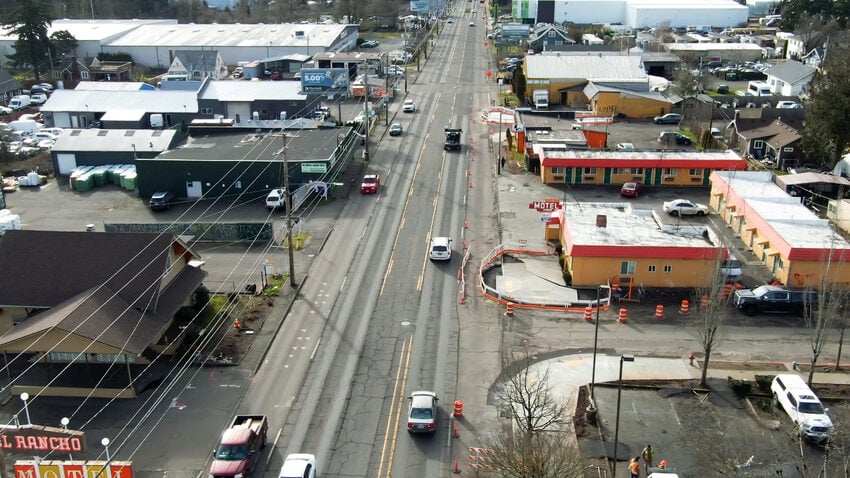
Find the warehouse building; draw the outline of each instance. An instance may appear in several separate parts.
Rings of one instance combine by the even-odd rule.
[[[636,28],[650,28],[665,23],[674,28],[690,25],[709,25],[716,28],[736,27],[747,24],[749,11],[748,7],[733,0],[572,0],[568,1],[556,0],[512,0],[512,15],[526,23],[533,23],[620,24]]]

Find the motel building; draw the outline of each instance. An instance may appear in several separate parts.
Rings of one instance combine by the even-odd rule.
[[[555,211],[546,231],[547,239],[560,239],[565,256],[564,267],[570,273],[574,287],[594,287],[614,281],[628,294],[630,290],[629,284],[655,288],[698,288],[711,286],[719,265],[719,259],[725,250],[710,229],[703,224],[677,223],[665,224],[654,210],[633,208],[630,203],[565,203],[560,210]]]
[[[711,174],[711,192],[710,205],[734,234],[741,239],[748,250],[781,282],[792,287],[811,287],[819,290],[824,284],[850,284],[850,268],[846,263],[850,258],[850,244],[841,235],[837,234],[828,220],[820,218],[801,203],[801,198],[790,195],[777,185],[772,172],[750,171],[717,171]]]
[[[644,185],[661,186],[708,186],[710,176],[713,171],[746,170],[748,162],[731,150],[706,152],[671,150],[647,151],[604,151],[572,150],[563,144],[534,144],[532,148],[533,154],[541,162],[540,177],[543,184],[567,184],[618,185],[628,182],[637,182]]]

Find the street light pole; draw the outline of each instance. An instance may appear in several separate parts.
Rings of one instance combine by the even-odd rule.
[[[501,174],[501,167],[503,150],[502,149],[502,119],[501,98],[501,94],[502,78],[497,78],[498,86],[498,93],[496,101],[497,105],[496,107],[499,108],[499,135],[497,140],[498,144],[497,153],[497,174]]]
[[[595,398],[594,394],[595,388],[595,376],[597,351],[599,320],[600,292],[601,287],[597,285],[596,308],[596,315],[593,352],[592,367],[592,376],[590,390],[591,402],[591,406],[595,408]]]
[[[28,393],[24,392],[20,394],[20,399],[23,401],[25,414],[27,421],[27,425],[31,425],[31,421],[27,402],[30,397]]]
[[[111,461],[111,458],[109,450],[110,439],[106,437],[105,437],[101,440],[101,444],[104,446],[106,455],[106,461],[109,462]]]
[[[620,359],[619,368],[618,389],[615,428],[613,462],[612,477],[616,477],[617,463],[619,423],[621,399],[623,368],[623,362],[634,362],[635,358],[631,355],[621,355]]]
[[[67,417],[62,417],[60,421],[60,422],[62,426],[63,430],[67,432],[70,419]],[[69,460],[73,461],[73,457],[69,452]]]

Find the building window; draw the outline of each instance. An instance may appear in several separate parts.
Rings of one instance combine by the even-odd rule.
[[[780,270],[784,269],[784,261],[781,257],[777,257],[777,268]]]
[[[654,265],[649,265],[648,268],[648,272],[650,272],[652,273],[656,272],[656,266]]]
[[[794,148],[792,147],[784,147],[783,150],[783,152],[789,152],[789,153],[794,151]]]
[[[624,170],[623,168],[612,168],[612,174],[617,175],[623,174]]]
[[[552,38],[556,37],[556,32],[553,30],[548,33],[548,35],[551,39]]]
[[[587,167],[585,168],[584,169],[584,174],[587,175],[595,175],[596,173],[596,168]]]
[[[86,80],[88,80],[90,77],[89,72],[84,70],[83,69],[80,73],[81,75],[81,79]]]
[[[665,265],[663,269],[663,270],[665,273],[669,273],[672,272],[672,266],[670,265]]]
[[[552,167],[551,170],[552,174],[564,174],[564,168],[560,167]]]
[[[201,114],[213,114],[213,109],[211,108],[201,108]]]
[[[634,275],[636,268],[636,261],[622,261],[620,268],[620,275]]]
[[[703,174],[703,169],[689,169],[689,175],[692,176],[702,176]]]
[[[757,150],[760,150],[764,148],[764,144],[763,140],[754,140],[753,143],[753,148]]]
[[[642,175],[643,173],[643,168],[629,168],[629,172],[634,175]]]
[[[665,176],[676,176],[678,171],[677,169],[673,168],[663,168],[663,173],[661,173]]]

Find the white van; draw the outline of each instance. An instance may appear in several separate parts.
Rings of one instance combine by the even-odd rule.
[[[16,95],[11,98],[8,104],[8,106],[15,110],[19,110],[28,108],[32,104],[30,96],[26,95]]]
[[[748,83],[747,92],[754,96],[773,96],[772,92],[769,85],[765,82],[761,81],[749,81]]]
[[[780,374],[775,377],[771,386],[771,390],[775,404],[781,407],[797,426],[801,435],[818,442],[825,442],[833,428],[831,420],[827,414],[828,410],[824,408],[819,399],[800,376],[792,374]]]

